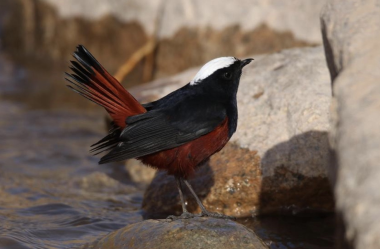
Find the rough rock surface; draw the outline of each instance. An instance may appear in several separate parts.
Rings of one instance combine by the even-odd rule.
[[[126,248],[131,249],[135,248],[142,249],[150,249],[154,248],[159,249],[175,248],[182,249],[192,248],[197,249],[218,248],[235,249],[245,248],[260,249],[269,248],[252,231],[239,224],[229,220],[216,219],[210,218],[195,218],[188,220],[179,220],[175,221],[159,220],[148,220],[128,226],[111,233],[97,242],[85,248],[109,249],[114,248],[122,249]]]
[[[220,152],[214,155],[208,164],[198,170],[191,182],[208,209],[239,217],[251,216],[257,213],[270,213],[291,210],[306,209],[331,210],[334,206],[327,177],[326,168],[329,161],[329,147],[327,133],[329,126],[329,109],[331,98],[330,81],[322,47],[294,49],[267,56],[255,57],[255,61],[244,70],[238,95],[239,120],[237,131],[229,144]],[[172,213],[181,210],[173,177],[166,177],[164,173],[158,173],[145,194],[143,208],[150,213]],[[197,69],[193,69],[169,79],[159,81],[136,89],[132,92],[142,100],[152,100],[165,95],[191,80]],[[189,209],[195,212],[199,211],[189,198]]]
[[[322,26],[327,60],[333,81],[334,103],[334,124],[331,138],[332,146],[335,150],[336,162],[331,168],[334,182],[337,205],[337,210],[345,225],[342,231],[338,248],[379,248],[380,242],[380,211],[379,207],[380,197],[379,187],[380,171],[380,86],[379,82],[380,76],[379,64],[380,58],[380,8],[379,1],[371,0],[366,1],[354,0],[335,0],[328,3],[322,14]],[[347,244],[344,244],[343,240],[347,238]]]

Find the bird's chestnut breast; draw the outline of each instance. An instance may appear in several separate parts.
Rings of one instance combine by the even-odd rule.
[[[167,171],[169,175],[175,175],[175,176],[187,178],[193,174],[195,169],[208,159],[212,155],[222,149],[229,140],[228,131],[228,117],[224,121],[211,132],[192,141],[175,148],[162,151],[148,155],[139,158],[143,163],[158,169]]]

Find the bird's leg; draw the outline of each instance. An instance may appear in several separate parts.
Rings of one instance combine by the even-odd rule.
[[[201,215],[199,216],[205,216],[210,217],[227,219],[231,219],[235,220],[236,218],[232,216],[229,216],[217,213],[209,212],[204,206],[193,189],[188,181],[184,179],[183,181],[187,186],[192,194],[195,198],[197,203],[201,209]]]
[[[174,220],[183,219],[187,219],[192,218],[198,216],[188,212],[186,206],[184,199],[184,197],[182,187],[181,179],[180,177],[176,177],[177,186],[179,193],[180,198],[182,206],[183,213],[179,216],[177,216],[171,215],[166,218],[169,219]]]
[[[183,213],[188,213],[186,206],[186,204],[184,198],[182,187],[181,179],[180,178],[176,178],[177,185],[177,189],[178,189],[181,202],[182,206]]]

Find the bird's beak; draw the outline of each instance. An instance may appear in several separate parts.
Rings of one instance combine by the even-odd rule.
[[[250,63],[253,59],[251,58],[247,58],[249,59],[241,60],[241,68],[242,68]]]

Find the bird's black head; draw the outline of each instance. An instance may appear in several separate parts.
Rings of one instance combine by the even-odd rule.
[[[207,95],[218,96],[218,97],[227,99],[230,97],[235,97],[238,89],[241,73],[242,75],[242,68],[251,62],[253,59],[240,60],[233,57],[221,57],[210,61],[203,66],[190,83],[191,87],[197,88]]]

